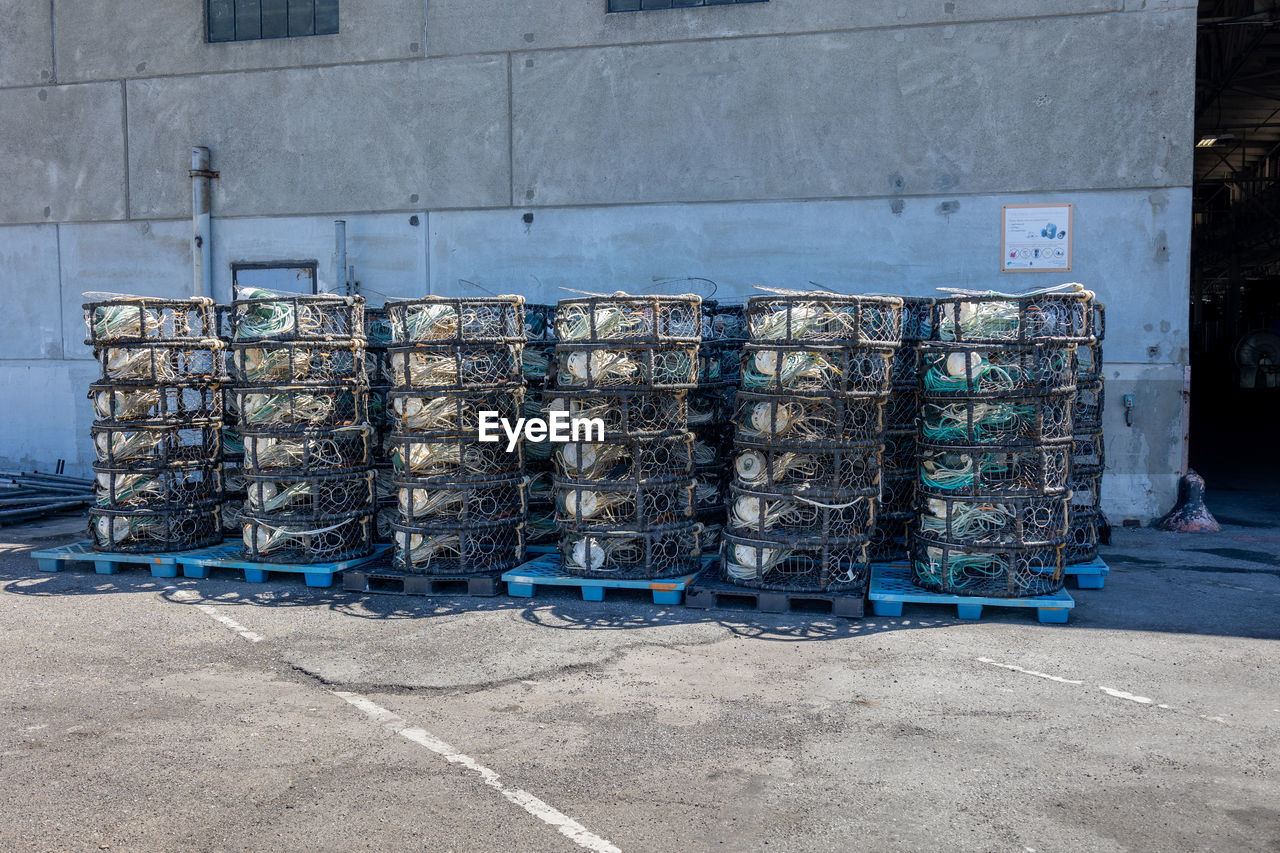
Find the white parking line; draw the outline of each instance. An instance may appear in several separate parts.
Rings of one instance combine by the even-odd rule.
[[[215,607],[208,604],[192,602],[194,607],[205,613],[246,640],[253,643],[262,642],[265,638],[261,635],[249,629],[230,617],[222,613]],[[173,591],[172,599],[181,602],[189,602],[193,599],[199,599],[198,594],[190,590],[185,590],[172,585],[166,585],[164,589]]]
[[[1083,680],[1074,680],[1022,668],[1014,665],[1001,663],[987,657],[978,657],[977,661],[997,667],[1061,683],[1078,686],[1087,686]],[[1174,710],[1171,706],[1162,703],[1156,704],[1153,699],[1102,685],[1097,685],[1097,689],[1112,697],[1123,699],[1140,704],[1148,705],[1167,710]]]
[[[509,788],[501,782],[499,774],[479,763],[423,729],[409,726],[404,719],[359,694],[343,691],[331,691],[336,695],[360,710],[371,719],[393,732],[441,756],[451,763],[458,764],[478,774],[486,785],[496,790],[506,799],[555,829],[577,844],[596,853],[621,853],[620,849],[608,841],[592,833],[576,821],[524,790]]]

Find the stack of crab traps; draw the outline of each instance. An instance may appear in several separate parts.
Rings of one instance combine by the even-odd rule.
[[[525,306],[526,343],[521,364],[527,387],[524,412],[527,417],[545,418],[548,398],[544,392],[553,387],[555,360],[555,305],[529,304]],[[556,540],[555,512],[553,488],[554,470],[552,441],[525,443],[525,461],[528,486],[529,513],[526,541],[527,546],[550,546]]]
[[[741,376],[741,357],[745,336],[745,313],[743,305],[723,304],[708,300],[703,302],[703,318],[702,341],[699,349],[697,387],[690,393],[689,412],[689,428],[694,437],[692,449],[696,515],[703,528],[703,551],[715,552],[725,523],[728,492],[727,466],[731,443],[729,439],[734,401]]]
[[[1077,345],[1091,342],[1090,305],[1092,295],[1077,286],[1017,296],[991,293],[967,293],[937,300],[932,314],[937,339],[920,344],[921,398],[916,522],[911,535],[911,579],[917,585],[939,593],[1007,598],[1039,596],[1056,592],[1063,586],[1063,552],[1067,537],[1073,431],[1072,416],[1077,380]]]
[[[388,348],[391,342],[391,329],[386,308],[365,307],[366,371],[369,383],[368,414],[373,433],[371,451],[374,479],[376,507],[374,541],[380,544],[392,543],[393,538],[393,525],[397,517],[397,498],[388,451],[391,421],[388,403],[393,381],[390,368]]]
[[[90,293],[84,307],[88,341],[101,368],[100,378],[89,387],[95,419],[91,428],[95,452],[95,501],[89,512],[93,548],[99,551],[121,553],[176,551],[202,547],[220,541],[222,394],[223,363],[214,304],[209,298],[165,299]]]
[[[692,452],[694,437],[689,430],[690,391],[697,387],[699,347],[703,320],[699,296],[636,296],[619,293],[607,296],[590,296],[560,300],[555,314],[556,360],[549,413],[566,412],[580,431],[556,449],[555,505],[562,569],[571,575],[589,578],[669,578],[694,573],[700,565],[703,527],[696,518]]]
[[[528,508],[522,444],[508,450],[501,429],[495,441],[482,441],[482,417],[515,422],[521,417],[525,394],[522,362],[525,337],[522,296],[467,298],[428,297],[386,302],[391,334],[389,361],[394,384],[388,395],[392,431],[389,442],[399,515],[394,525],[394,568],[414,574],[460,576],[494,575],[517,565],[523,559]]]
[[[1078,352],[1078,375],[1073,420],[1071,500],[1069,506],[1069,534],[1065,552],[1068,566],[1096,561],[1099,532],[1103,519],[1100,503],[1102,478],[1105,465],[1105,451],[1102,420],[1104,395],[1102,340],[1105,334],[1105,306],[1095,302],[1091,307],[1093,342],[1080,345]]]

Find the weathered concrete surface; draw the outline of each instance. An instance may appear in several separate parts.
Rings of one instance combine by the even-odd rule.
[[[215,216],[366,211],[426,207],[482,207],[509,203],[507,57],[484,56],[293,70],[129,81],[131,202],[133,216],[163,218],[190,215],[189,149],[194,143],[210,146],[221,179],[213,183]]]
[[[46,83],[53,79],[53,43],[51,35],[51,16],[49,4],[30,0],[3,0],[0,4],[0,86],[17,86]]]
[[[418,599],[306,589],[295,579],[251,587],[225,580],[173,582],[266,639],[250,645],[146,573],[39,575],[25,550],[81,536],[77,518],[0,531],[0,640],[9,652],[0,674],[0,782],[23,792],[23,806],[0,819],[4,847],[170,849],[181,846],[251,849],[312,846],[489,850],[581,850],[462,769],[368,720],[331,691],[357,691],[498,773],[501,783],[539,797],[624,851],[924,849],[1115,851],[1129,849],[1269,849],[1280,842],[1275,756],[1280,749],[1276,696],[1280,549],[1275,517],[1239,512],[1249,524],[1211,537],[1118,530],[1105,591],[1078,591],[1070,626],[1042,626],[1025,613],[987,614],[981,623],[960,623],[944,611],[915,607],[898,619],[838,620],[660,608],[633,600],[589,604],[564,594],[525,600]],[[1056,681],[986,663],[983,659],[1060,678]]]
[[[208,44],[205,40],[204,2],[151,3],[146,0],[59,0],[55,3],[59,78],[62,82],[328,64],[405,58],[424,55],[424,3],[420,0],[345,0],[341,3],[339,33],[334,35]]]
[[[191,222],[187,221],[88,223],[61,226],[62,282],[62,326],[67,358],[92,358],[91,349],[84,344],[87,334],[82,306],[86,302],[85,291],[180,298],[194,295],[190,242],[192,231]],[[89,403],[83,401],[77,408],[86,409]]]
[[[428,50],[431,55],[668,41],[871,28],[886,28],[1028,17],[1027,5],[1016,0],[980,0],[962,3],[907,3],[896,0],[865,0],[833,3],[822,0],[801,0],[651,11],[645,14],[605,14],[606,4],[576,0],[431,0],[427,9]],[[1123,0],[1071,0],[1046,9],[1036,9],[1037,14],[1055,16],[1115,11],[1124,8]],[[1180,6],[1195,6],[1191,0],[1181,0]]]
[[[58,244],[57,225],[0,227],[0,293],[4,294],[5,306],[0,312],[0,359],[55,359],[63,357],[63,348],[58,273]]]
[[[31,359],[0,361],[0,451],[0,468],[51,471],[58,459],[66,460],[68,475],[90,477],[94,456],[90,432],[92,410],[86,399],[89,384],[99,376],[97,362],[86,360]]]
[[[118,82],[75,86],[55,86],[0,90],[0,150],[6,154],[0,162],[0,224],[14,223],[61,222],[90,219],[124,218],[125,172],[122,91]]]
[[[555,301],[566,296],[563,287],[606,292],[654,287],[653,279],[705,276],[718,282],[717,297],[737,300],[756,292],[754,284],[804,288],[812,281],[842,292],[928,294],[943,286],[1015,290],[1079,280],[1108,304],[1111,335],[1106,343],[1106,357],[1116,362],[1180,364],[1186,357],[1191,192],[1183,189],[972,196],[939,194],[923,198],[733,204],[665,205],[533,210],[533,223],[523,222],[523,210],[434,212],[430,215],[432,292],[455,293],[459,278],[524,293],[530,301]],[[1002,204],[1066,202],[1074,203],[1074,268],[1068,273],[999,273]]]
[[[235,219],[214,219],[214,295],[221,303],[232,299],[231,263],[249,261],[318,260],[318,285],[321,291],[332,291],[342,279],[336,268],[334,218],[344,218],[346,223],[348,265],[353,265],[364,296],[370,304],[381,304],[387,296],[417,296],[426,294],[427,270],[426,247],[427,217],[425,211],[416,214],[373,214],[336,217],[270,217]],[[417,216],[417,226],[410,223],[412,216]]]
[[[1112,339],[1104,342],[1105,379],[1104,436],[1107,472],[1103,482],[1102,507],[1114,524],[1130,518],[1146,523],[1172,509],[1177,493],[1178,471],[1182,470],[1184,441],[1188,427],[1184,412],[1184,370],[1180,365],[1117,363],[1109,359]],[[1123,397],[1133,394],[1132,426],[1126,425]]]
[[[1191,9],[1159,14],[1131,14],[875,31],[514,54],[512,60],[515,202],[539,205],[971,193],[1190,185],[1195,14]],[[1146,61],[1127,65],[1123,87],[1099,70],[1137,44],[1145,45]]]

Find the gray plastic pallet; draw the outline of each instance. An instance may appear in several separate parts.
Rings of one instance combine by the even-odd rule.
[[[697,609],[745,609],[752,609],[765,613],[803,613],[824,612],[846,618],[861,618],[864,614],[864,591],[840,592],[805,592],[756,589],[731,583],[720,578],[718,567],[712,566],[699,574],[690,585],[685,597],[685,606]]]
[[[503,585],[497,574],[489,575],[427,575],[398,571],[384,565],[358,568],[345,571],[343,577],[343,587],[345,591],[368,593],[414,596],[460,595],[479,597],[491,597],[499,595],[502,591]]]

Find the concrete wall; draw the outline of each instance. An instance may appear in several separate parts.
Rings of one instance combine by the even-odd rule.
[[[753,284],[803,287],[808,280],[851,292],[925,293],[947,285],[1017,289],[1075,279],[1095,289],[1110,306],[1107,507],[1116,518],[1148,518],[1168,508],[1181,463],[1183,367],[1186,363],[1195,5],[1192,0],[1063,0],[1048,14],[1015,0],[920,3],[883,0],[802,0],[610,15],[599,0],[342,0],[340,35],[213,45],[203,43],[203,0],[156,4],[133,0],[0,1],[0,187],[0,432],[0,466],[47,467],[60,457],[81,473],[91,464],[84,390],[93,373],[79,311],[83,290],[190,293],[189,146],[202,143],[214,151],[214,295],[229,298],[232,261],[315,259],[324,285],[337,281],[331,220],[348,220],[349,254],[369,298],[459,291],[460,279],[550,302],[570,288],[604,291],[651,288],[654,277],[707,276],[726,297],[749,295]],[[1067,200],[1076,204],[1075,266],[1071,274],[998,274],[1001,204]],[[1125,427],[1119,400],[1135,393],[1134,427]]]

